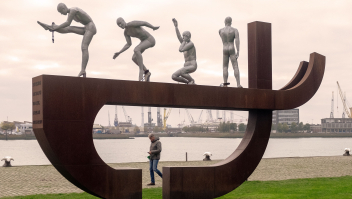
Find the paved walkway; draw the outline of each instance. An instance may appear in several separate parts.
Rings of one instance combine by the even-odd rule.
[[[348,175],[352,176],[352,156],[347,157],[341,156],[336,157],[320,157],[298,158],[287,158],[265,159],[262,160],[258,167],[249,179],[251,181],[257,180],[261,181],[272,180],[280,180],[300,178],[331,177],[335,177]],[[77,188],[60,175],[53,166],[20,166],[8,168],[0,167],[0,197],[11,196],[56,193],[62,193],[83,192]],[[113,168],[124,167],[143,168],[143,189],[145,185],[150,182],[149,172],[148,168],[150,163],[132,163],[110,164]],[[207,162],[199,161],[191,162],[160,162],[158,167],[167,166],[185,166],[208,165],[216,163],[217,161]],[[161,179],[156,176],[156,182],[157,186],[161,186]]]

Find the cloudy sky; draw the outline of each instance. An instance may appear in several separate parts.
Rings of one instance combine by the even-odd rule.
[[[176,0],[139,0],[99,1],[69,0],[65,2],[68,7],[79,7],[90,15],[97,27],[97,32],[89,48],[90,58],[87,69],[87,77],[110,79],[138,80],[138,68],[132,61],[133,49],[140,41],[132,38],[132,47],[122,54],[116,60],[112,59],[113,54],[121,49],[125,43],[123,32],[115,23],[117,17],[123,17],[128,22],[134,20],[143,20],[160,27],[159,31],[147,30],[156,38],[156,46],[143,54],[145,65],[152,71],[151,81],[172,83],[171,74],[184,65],[183,55],[178,52],[179,43],[171,19],[178,19],[180,31],[190,30],[197,52],[198,69],[192,75],[197,84],[217,86],[222,82],[222,44],[217,31],[224,26],[223,20],[228,16],[233,17],[233,26],[239,30],[241,41],[239,63],[242,85],[247,88],[247,61],[247,22],[260,21],[272,23],[273,74],[273,89],[279,89],[287,83],[295,73],[300,61],[309,61],[309,54],[315,51],[327,57],[325,76],[319,91],[309,102],[300,107],[300,121],[319,123],[321,118],[330,117],[331,93],[335,92],[336,103],[337,80],[345,92],[348,100],[352,101],[351,73],[352,17],[352,2],[339,0],[329,1],[299,1],[272,0],[254,1],[220,1],[194,0],[190,1]],[[43,74],[75,76],[80,72],[82,35],[55,33],[55,45],[51,41],[51,33],[38,26],[37,22],[62,24],[67,18],[56,11],[57,4],[61,1],[51,0],[1,0],[0,5],[1,12],[0,21],[0,120],[31,121],[31,78]],[[114,106],[104,106],[96,118],[96,123],[108,124],[108,110],[113,121]],[[185,118],[184,110],[173,109],[168,123],[174,126]],[[141,124],[140,107],[127,107],[127,112],[133,119],[133,123]],[[235,112],[235,119],[248,116],[248,112]],[[235,85],[232,66],[230,68],[229,83]],[[197,121],[201,110],[191,110],[193,118]],[[124,120],[122,109],[119,108],[119,120]],[[339,118],[342,114],[342,104],[339,98]],[[153,117],[156,122],[156,108],[153,108]],[[83,26],[74,21],[72,26]],[[147,108],[145,108],[145,122],[147,119]],[[335,116],[337,114],[335,103]]]

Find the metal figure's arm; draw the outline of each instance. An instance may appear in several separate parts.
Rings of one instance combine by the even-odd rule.
[[[179,49],[180,52],[188,51],[189,50],[194,47],[194,46],[193,42],[189,42],[187,43],[184,41],[183,41]]]
[[[75,15],[77,11],[72,9],[71,9],[66,22],[63,23],[55,28],[52,29],[53,31],[57,30],[61,28],[64,28],[70,26]]]
[[[178,28],[178,23],[176,19],[174,17],[172,20],[174,24],[176,32],[176,34],[181,44],[183,43],[183,39]]]
[[[113,57],[114,60],[118,55],[119,57],[119,53],[120,54],[128,49],[132,44],[131,37],[125,34],[125,37],[127,42],[123,48],[118,52],[115,53]]]
[[[150,28],[154,30],[160,29],[158,28],[161,26],[154,26],[147,22],[143,21],[133,21],[128,23],[127,22],[127,27],[134,27],[145,26]]]
[[[239,57],[240,45],[239,33],[236,29],[235,34],[235,42],[237,50],[236,59]]]

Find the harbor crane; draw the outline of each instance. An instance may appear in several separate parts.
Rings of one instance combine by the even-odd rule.
[[[111,127],[110,119],[110,115],[108,110],[108,126]]]
[[[346,99],[346,95],[342,93],[341,87],[340,86],[337,80],[337,83],[339,94],[341,98],[344,110],[343,118],[345,113],[346,114],[348,118],[352,118],[351,111],[352,113],[352,107],[349,107],[347,102]]]
[[[148,107],[148,123],[150,126],[151,128],[151,124],[153,120],[152,118],[151,111],[151,107]]]
[[[332,92],[332,98],[331,105],[331,109],[330,118],[334,118],[334,92]]]
[[[141,127],[145,128],[144,127],[144,108],[142,105],[141,110]]]
[[[167,112],[167,108],[164,108],[164,112],[163,125],[163,130],[166,130],[166,122],[171,112],[172,108],[169,108]]]
[[[162,117],[160,113],[160,107],[157,107],[157,125],[158,127],[162,127],[163,126]]]
[[[188,117],[191,124],[190,123],[191,126],[195,124],[193,123],[195,123],[193,118],[191,114],[189,113],[188,109],[185,109]]]
[[[117,110],[117,106],[115,106],[115,113],[114,126],[117,127],[118,125],[118,121]],[[110,123],[110,117],[109,119],[109,123]],[[110,126],[111,125],[109,125],[109,126]]]
[[[197,122],[199,124],[203,123],[202,122],[201,118],[203,110],[201,110],[201,112]]]
[[[122,107],[124,114],[126,122],[132,123],[132,117],[131,119],[129,115],[128,117],[128,115],[123,105]]]
[[[227,111],[223,110],[223,119],[222,117],[224,124],[226,121],[226,112]]]
[[[214,121],[213,118],[211,110],[206,110],[207,114],[207,122],[213,122]]]

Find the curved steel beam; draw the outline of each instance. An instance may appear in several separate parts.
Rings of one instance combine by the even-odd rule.
[[[289,83],[288,83],[282,88],[278,90],[286,90],[291,88],[297,85],[303,78],[306,73],[308,66],[308,62],[302,61],[299,66],[297,71],[296,72],[296,73],[292,79],[291,79]]]

